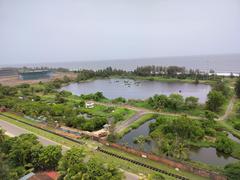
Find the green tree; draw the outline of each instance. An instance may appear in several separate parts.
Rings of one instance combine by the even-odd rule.
[[[208,99],[206,103],[207,107],[207,109],[214,112],[218,112],[223,105],[225,101],[225,99],[222,93],[214,90],[212,91],[208,94]]]
[[[85,161],[84,163],[85,155],[85,151],[81,148],[73,147],[73,148],[69,150],[64,154],[59,163],[58,169],[62,178],[66,180],[70,180],[77,176],[80,178],[78,179],[82,178],[83,174],[86,172]]]
[[[230,180],[239,180],[240,174],[240,162],[239,162],[232,164],[228,164],[228,165],[224,167],[224,173],[228,178]]]
[[[32,162],[32,158],[33,150],[35,150],[36,145],[37,146],[41,147],[38,141],[36,136],[32,134],[23,134],[18,137],[14,138],[10,141],[10,148],[9,155],[9,159],[14,166],[24,166],[27,164]]]
[[[184,116],[167,122],[163,125],[162,131],[165,135],[169,135],[183,139],[195,140],[203,138],[204,134],[204,132],[201,126],[200,122],[197,121]]]
[[[168,99],[168,105],[170,109],[175,110],[175,111],[180,109],[182,108],[184,104],[184,100],[182,95],[178,94],[171,94]]]
[[[195,97],[191,96],[189,98],[188,96],[185,100],[185,106],[189,109],[195,109],[197,107],[198,103],[198,101],[199,99]]]
[[[230,93],[230,89],[227,85],[223,80],[224,79],[218,79],[213,88],[213,90],[217,91],[222,92],[223,95],[227,97],[228,97]]]
[[[216,141],[216,149],[221,152],[223,152],[227,154],[231,154],[233,150],[233,144],[230,139],[227,139],[229,138],[222,136],[224,137],[219,137]]]
[[[139,136],[134,139],[134,143],[139,145],[139,149],[142,150],[144,150],[144,145],[146,141],[146,138],[142,135]]]
[[[0,148],[2,144],[5,140],[5,133],[3,129],[0,129]]]
[[[34,167],[39,170],[55,170],[62,155],[61,150],[62,152],[61,146],[55,146],[49,145],[51,146],[43,147],[41,150],[38,156],[38,157],[33,160]]]
[[[9,177],[9,169],[8,164],[5,159],[6,159],[5,154],[4,154],[0,152],[0,179],[4,180],[5,179],[7,180]]]
[[[122,178],[122,173],[120,171],[110,164],[103,164],[95,159],[90,159],[87,164],[87,170],[85,174],[86,180],[107,180],[105,179],[112,180],[121,180]]]
[[[240,98],[240,77],[239,77],[235,85],[235,92],[238,98]]]
[[[214,112],[210,111],[205,111],[205,118],[208,120],[213,121],[216,117],[217,119],[217,116]]]

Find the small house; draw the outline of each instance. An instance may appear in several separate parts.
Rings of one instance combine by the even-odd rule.
[[[86,108],[94,108],[94,103],[92,102],[86,102],[85,105]]]

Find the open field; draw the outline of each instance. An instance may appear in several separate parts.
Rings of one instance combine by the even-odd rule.
[[[49,79],[44,79],[28,80],[22,80],[18,77],[20,76],[10,76],[0,77],[0,84],[8,86],[14,86],[25,83],[31,84],[35,84],[41,81],[42,82],[46,82],[56,79],[61,79],[65,76],[67,76],[71,79],[76,78],[77,74],[70,72],[56,72],[58,73],[54,73],[52,77]]]

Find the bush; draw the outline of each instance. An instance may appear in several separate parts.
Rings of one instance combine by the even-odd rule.
[[[216,142],[216,149],[221,152],[228,154],[231,154],[233,151],[233,145],[231,141],[231,140],[224,136],[220,137],[219,137]]]
[[[234,126],[235,129],[240,130],[240,123],[236,123]]]
[[[226,166],[225,166],[224,170],[224,174],[228,177],[229,180],[238,180],[240,176],[240,162],[234,164],[230,164]]]

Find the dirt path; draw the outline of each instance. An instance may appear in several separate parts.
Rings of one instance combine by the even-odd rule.
[[[221,121],[226,120],[229,116],[230,114],[233,110],[235,99],[235,97],[233,97],[230,101],[224,114],[225,115],[221,115],[223,116],[219,117],[217,121]]]
[[[123,130],[129,126],[134,122],[144,115],[145,114],[146,114],[145,112],[141,111],[138,112],[127,120],[119,122],[120,123],[117,123],[115,131],[117,133],[121,132]]]

